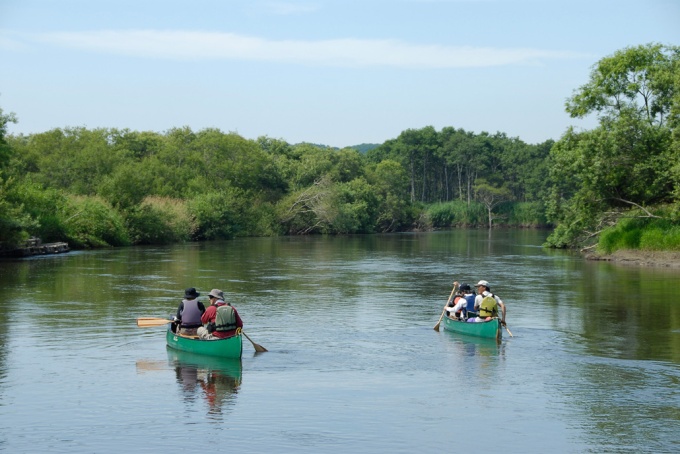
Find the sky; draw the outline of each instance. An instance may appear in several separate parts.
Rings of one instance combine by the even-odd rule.
[[[503,133],[532,144],[560,138],[568,128],[590,129],[596,126],[596,118],[573,119],[564,111],[565,101],[588,80],[595,62],[625,48],[654,42],[680,46],[680,0],[131,0],[0,0],[0,110],[16,115],[18,122],[7,127],[10,134],[29,134],[70,127],[111,128],[160,132],[187,126],[196,131],[211,127],[252,139],[265,136],[293,144],[303,142],[343,147],[367,143],[383,143],[407,129],[455,127],[475,133]]]

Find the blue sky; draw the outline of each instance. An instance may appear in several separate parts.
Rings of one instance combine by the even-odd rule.
[[[452,126],[474,132],[502,132],[532,144],[559,138],[569,126],[592,128],[595,119],[571,119],[564,110],[565,99],[587,81],[593,65],[600,59],[626,47],[653,42],[680,45],[680,0],[343,0],[232,0],[0,0],[0,107],[6,113],[15,112],[19,123],[8,126],[11,134],[27,134],[68,127],[111,128],[163,132],[175,127],[215,128],[251,139],[266,136],[296,143],[303,141],[341,147],[365,143],[382,143],[409,128]]]

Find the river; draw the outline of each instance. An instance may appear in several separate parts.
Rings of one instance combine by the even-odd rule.
[[[8,452],[92,453],[238,450],[251,453],[339,453],[488,452],[493,453],[680,452],[680,270],[624,266],[613,263],[587,261],[577,255],[541,248],[547,232],[532,230],[458,230],[439,232],[363,236],[251,238],[222,242],[86,251],[0,262],[0,291],[5,322],[0,327],[0,450]],[[222,289],[243,318],[245,333],[269,351],[257,354],[245,338],[242,361],[222,361],[174,353],[165,346],[164,327],[138,328],[136,317],[167,317],[174,313],[187,287],[197,287],[203,301],[212,287]],[[484,278],[507,305],[507,330],[500,344],[433,329],[456,280],[473,284]]]

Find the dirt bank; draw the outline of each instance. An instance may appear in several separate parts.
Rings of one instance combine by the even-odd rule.
[[[604,255],[590,254],[586,256],[587,259],[609,261],[615,262],[627,265],[660,267],[675,268],[680,268],[680,252],[676,251],[654,251],[632,250],[620,250],[608,255]]]

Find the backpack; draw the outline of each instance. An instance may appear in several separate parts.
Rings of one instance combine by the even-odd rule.
[[[498,314],[498,305],[495,299],[493,293],[484,297],[480,305],[479,312],[479,316],[483,318],[488,317],[496,317]]]

